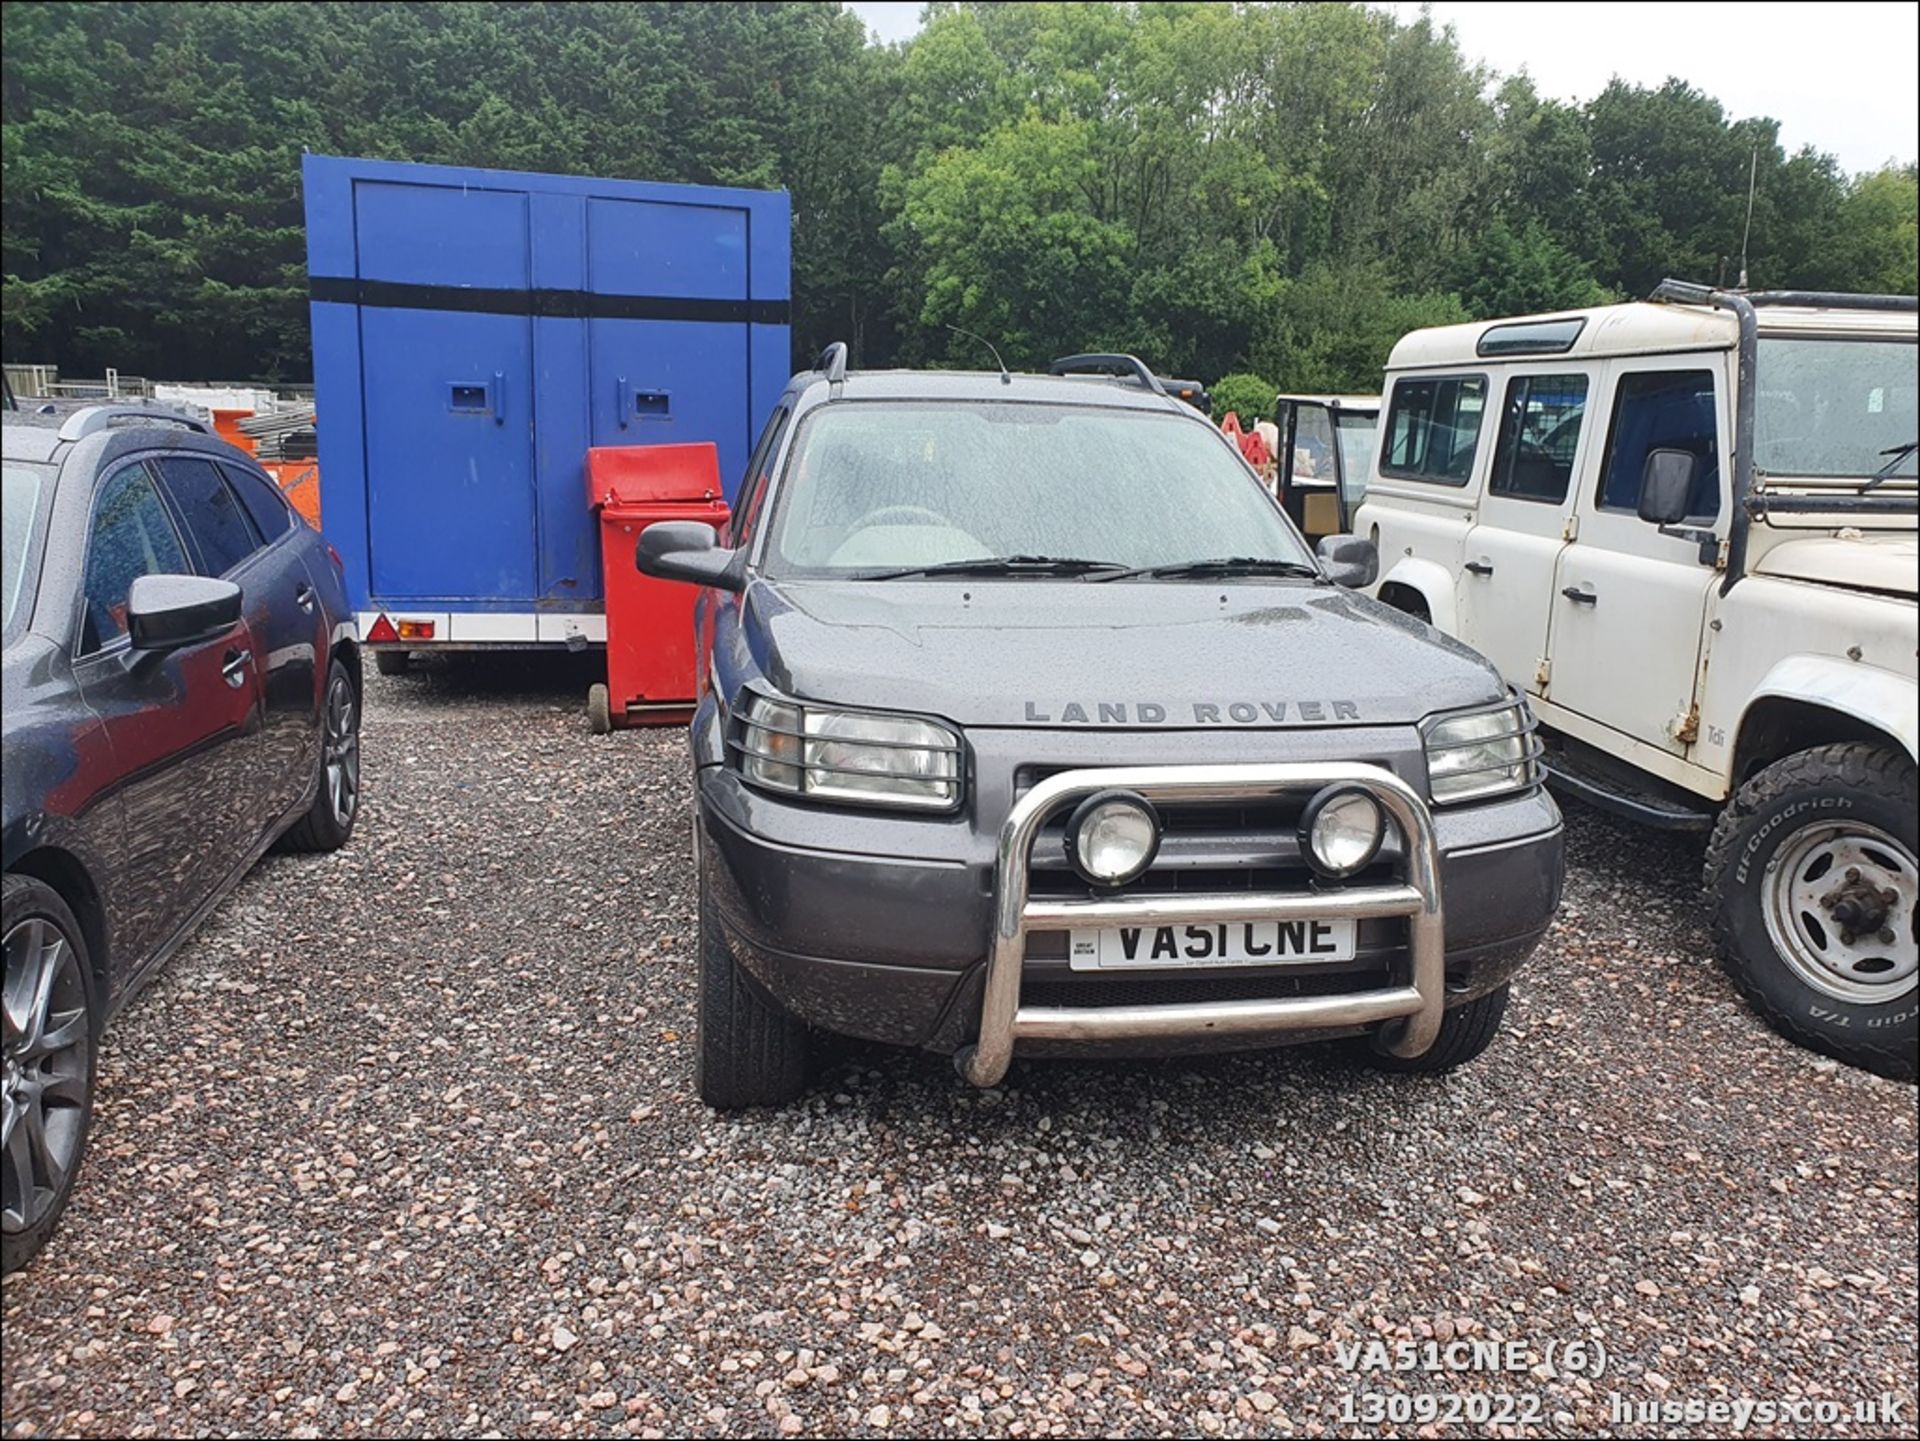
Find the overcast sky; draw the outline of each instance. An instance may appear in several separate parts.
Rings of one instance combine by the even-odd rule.
[[[1637,84],[1654,85],[1676,74],[1720,101],[1734,119],[1764,114],[1778,120],[1789,154],[1806,144],[1833,154],[1847,171],[1873,170],[1889,159],[1911,161],[1920,149],[1920,4],[1831,1],[1821,2],[1668,5],[1651,0],[1519,6],[1510,3],[1436,0],[1431,7],[1437,22],[1454,26],[1465,54],[1505,74],[1528,70],[1542,94],[1573,101],[1588,101],[1615,75]],[[920,28],[918,0],[877,0],[850,4],[882,41],[904,39]],[[1385,5],[1408,20],[1418,16],[1416,2]]]

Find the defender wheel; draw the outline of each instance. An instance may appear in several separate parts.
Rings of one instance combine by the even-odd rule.
[[[699,991],[696,1048],[696,1086],[703,1101],[720,1110],[783,1105],[799,1097],[805,1086],[808,1039],[805,1025],[785,1012],[744,973],[730,951],[709,893],[704,867],[699,878]]]
[[[351,837],[357,815],[360,786],[359,736],[360,698],[344,665],[336,658],[330,665],[321,739],[320,773],[317,792],[309,811],[281,837],[280,848],[295,852],[325,852],[339,849]]]
[[[596,735],[608,734],[612,730],[608,686],[597,683],[589,687],[586,710],[591,730]]]
[[[4,943],[3,1026],[4,1083],[0,1090],[0,1272],[11,1274],[29,1262],[48,1241],[69,1198],[86,1149],[96,1078],[97,1022],[92,967],[80,926],[58,893],[35,877],[6,875],[0,911],[0,935]]]
[[[380,649],[374,652],[376,671],[383,676],[399,676],[407,674],[411,668],[411,655],[408,651]]]
[[[1718,819],[1707,853],[1702,881],[1722,962],[1748,1003],[1781,1034],[1811,1049],[1897,1080],[1914,1081],[1920,1052],[1920,786],[1913,762],[1892,749],[1862,742],[1823,746],[1778,761],[1748,780]]]
[[[1380,1069],[1401,1073],[1434,1074],[1447,1072],[1475,1059],[1487,1049],[1497,1034],[1510,998],[1510,985],[1502,985],[1497,989],[1446,1011],[1438,1034],[1432,1046],[1419,1057],[1405,1058],[1377,1050],[1371,1050],[1371,1063]]]

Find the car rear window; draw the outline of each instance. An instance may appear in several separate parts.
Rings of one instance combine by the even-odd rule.
[[[0,599],[4,604],[4,621],[0,628],[8,637],[13,634],[15,617],[31,607],[22,603],[30,599],[34,588],[27,585],[28,559],[45,497],[51,490],[51,473],[43,467],[9,462],[0,473],[4,488],[0,496],[0,535],[4,535],[0,552]]]
[[[1452,486],[1464,486],[1470,479],[1485,406],[1487,382],[1484,376],[1402,378],[1393,385],[1380,470],[1382,475]]]
[[[264,543],[253,522],[212,462],[194,456],[166,456],[157,462],[163,480],[199,554],[202,574],[219,577],[235,568]]]
[[[295,515],[277,487],[264,477],[236,465],[223,465],[221,469],[242,502],[262,537],[270,543],[294,527]]]

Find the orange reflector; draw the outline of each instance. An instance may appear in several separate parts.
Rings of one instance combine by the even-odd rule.
[[[434,638],[435,622],[403,619],[398,622],[398,636],[404,640],[430,640]]]
[[[369,629],[365,639],[374,643],[395,641],[400,638],[386,614],[381,613]]]

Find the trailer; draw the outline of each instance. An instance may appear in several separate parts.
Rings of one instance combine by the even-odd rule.
[[[717,448],[723,487],[738,486],[758,421],[770,412],[789,375],[790,211],[786,193],[306,155],[303,164],[323,523],[340,556],[362,636],[393,669],[411,650],[588,646],[606,642],[598,523],[590,510],[585,458],[590,448],[709,441]]]

